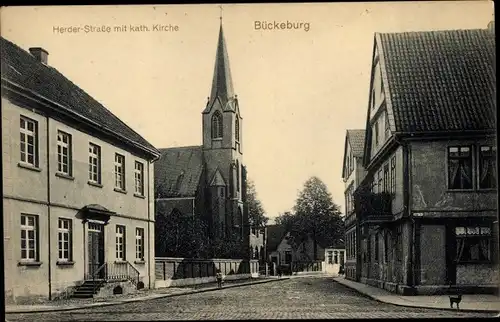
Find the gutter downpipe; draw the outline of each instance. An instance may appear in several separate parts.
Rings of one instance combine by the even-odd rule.
[[[49,300],[52,300],[51,269],[52,265],[51,258],[51,201],[50,178],[50,174],[51,170],[50,163],[50,125],[49,127],[50,119],[47,114],[46,120],[47,118],[46,128],[47,126],[46,133],[46,147],[47,151],[46,155],[47,159],[47,206],[48,228],[48,280],[49,296]]]
[[[403,199],[404,211],[409,219],[411,223],[411,235],[410,242],[408,246],[408,253],[409,251],[407,266],[407,284],[410,288],[413,295],[414,294],[416,279],[415,274],[415,270],[413,266],[415,262],[415,246],[416,236],[415,221],[412,213],[410,207],[410,199],[411,187],[410,182],[411,174],[410,176],[411,168],[410,163],[411,157],[411,153],[410,148],[408,142],[399,141],[397,135],[394,138],[395,142],[399,144],[402,148],[403,156]]]
[[[154,179],[152,184],[150,181],[150,165],[152,164],[160,158],[161,157],[157,156],[150,161],[148,161],[148,170],[147,168],[148,176],[148,187],[147,185],[148,193],[148,199],[147,197],[148,203],[148,226],[147,224],[148,232],[148,252],[150,259],[149,258],[148,271],[148,279],[149,289],[151,289],[151,270],[152,268],[150,267],[151,263],[151,257],[153,257],[153,264],[156,265],[155,256],[151,256],[151,241],[150,234],[151,218],[151,214],[150,185],[153,184],[154,186]]]

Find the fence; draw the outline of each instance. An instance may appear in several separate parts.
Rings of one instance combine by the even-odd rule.
[[[162,258],[156,257],[155,263],[156,287],[163,287],[189,285],[207,283],[215,281],[216,270],[220,269],[226,280],[241,279],[254,277],[258,277],[258,260],[224,259],[206,259]]]

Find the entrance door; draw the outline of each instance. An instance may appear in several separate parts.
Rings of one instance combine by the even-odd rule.
[[[88,232],[88,267],[89,277],[92,278],[94,274],[104,263],[104,225],[96,223],[89,223]],[[104,278],[104,270],[100,270],[97,278]]]

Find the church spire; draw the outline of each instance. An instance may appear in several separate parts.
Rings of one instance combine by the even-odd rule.
[[[219,20],[221,20],[218,40],[215,63],[213,79],[211,92],[210,97],[210,101],[213,102],[217,97],[221,100],[223,105],[224,105],[234,97],[233,87],[226,44],[223,32],[222,19],[222,12]]]

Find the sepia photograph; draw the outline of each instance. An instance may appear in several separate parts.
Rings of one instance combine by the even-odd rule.
[[[500,316],[500,274],[497,175],[497,110],[495,21],[493,1],[410,1],[310,3],[0,6],[3,256],[5,321],[122,321],[189,320],[491,318]]]

